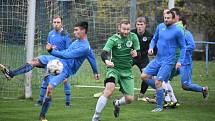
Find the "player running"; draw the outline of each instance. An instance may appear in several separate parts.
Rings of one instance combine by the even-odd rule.
[[[103,49],[103,51],[101,55],[102,61],[106,64],[107,68],[105,83],[105,88],[102,96],[100,96],[97,102],[95,112],[92,118],[92,121],[99,121],[102,112],[107,103],[108,98],[112,95],[116,85],[118,83],[120,87],[120,91],[121,91],[123,95],[120,99],[116,99],[113,101],[114,111],[114,116],[117,117],[119,116],[120,108],[121,105],[130,104],[134,99],[134,80],[132,72],[132,57],[136,57],[137,56],[137,52],[140,48],[138,39],[136,34],[130,32],[130,22],[127,20],[122,20],[119,25],[119,34],[115,34],[109,38]],[[111,61],[108,57],[108,53],[111,53],[112,51],[112,56]]]
[[[141,79],[147,83],[150,86],[155,89],[156,89],[156,104],[157,102],[156,108],[151,112],[159,112],[163,110],[163,96],[164,90],[162,86],[162,82],[168,80],[172,69],[176,60],[175,56],[176,54],[176,50],[179,46],[180,50],[180,57],[176,65],[176,68],[180,68],[185,56],[185,42],[183,34],[175,25],[173,20],[175,17],[174,13],[170,11],[168,11],[164,16],[164,23],[158,25],[158,26],[154,35],[153,39],[152,39],[150,44],[150,48],[148,51],[149,55],[153,54],[153,48],[154,48],[156,44],[158,49],[155,59],[152,60],[144,69],[142,74],[141,75]],[[152,79],[151,77],[156,75],[156,79]]]
[[[184,18],[181,19],[181,20],[183,24],[186,29],[185,34],[186,50],[186,54],[185,59],[181,67],[179,72],[180,72],[181,81],[182,87],[184,90],[198,92],[202,92],[204,100],[208,100],[209,94],[208,90],[209,92],[208,86],[204,86],[204,87],[192,83],[192,53],[195,47],[195,43],[192,35],[190,31],[187,30],[187,20]]]

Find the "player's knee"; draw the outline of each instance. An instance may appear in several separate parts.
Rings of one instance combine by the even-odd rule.
[[[69,83],[68,80],[69,79],[66,79],[62,82],[65,84]]]
[[[35,58],[27,62],[28,64],[35,65],[37,63],[38,59]]]
[[[105,97],[109,97],[113,94],[113,90],[111,89],[105,89],[104,92],[103,92]]]
[[[132,96],[127,96],[125,97],[126,101],[126,104],[129,104],[133,102],[134,101],[134,97]]]
[[[142,79],[145,83],[147,81],[148,77],[148,75],[143,72],[141,75],[141,81]]]
[[[40,66],[42,65],[37,58],[35,58],[27,62],[29,64],[33,66],[33,67]]]
[[[52,94],[53,88],[51,85],[48,85],[47,90],[47,94],[48,96]]]
[[[162,82],[157,80],[155,82],[155,87],[158,88],[162,87]]]
[[[115,88],[115,83],[109,82],[107,82],[105,87],[104,92],[103,92],[105,97],[110,97],[112,95]]]

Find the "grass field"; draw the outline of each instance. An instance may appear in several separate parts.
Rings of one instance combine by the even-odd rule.
[[[209,76],[207,79],[204,75],[204,62],[195,62],[194,66],[193,75],[194,81],[192,82],[202,85],[209,85],[210,89],[210,96],[207,102],[203,101],[201,93],[189,92],[182,90],[180,86],[179,77],[176,77],[172,83],[175,93],[179,102],[180,102],[181,106],[175,109],[164,110],[163,112],[157,113],[151,113],[150,111],[154,108],[155,104],[149,104],[145,102],[135,100],[132,104],[125,106],[121,106],[120,118],[114,119],[113,112],[112,99],[120,97],[120,92],[116,89],[114,94],[109,101],[108,104],[103,112],[101,117],[102,121],[165,121],[215,121],[215,84],[214,80],[215,70],[215,63],[210,61],[209,66]],[[68,109],[64,108],[64,95],[62,86],[59,86],[54,92],[54,96],[52,105],[50,109],[47,114],[48,121],[90,121],[92,116],[94,112],[97,99],[93,98],[93,94],[102,90],[103,89],[97,88],[82,88],[73,86],[72,93],[72,107]],[[0,98],[0,121],[37,121],[40,111],[40,107],[35,107],[34,104],[37,98],[39,90],[38,88],[33,88],[33,100],[13,99],[6,99]],[[136,84],[139,85],[139,73],[136,67],[134,69]],[[147,91],[147,95],[151,96],[154,93],[151,91]],[[78,80],[84,80],[85,76],[80,76]],[[206,81],[195,81],[200,79],[201,78]],[[101,82],[98,82],[98,86],[102,84],[102,79]],[[139,91],[136,90],[135,93],[137,95]],[[83,68],[79,73],[84,70]]]

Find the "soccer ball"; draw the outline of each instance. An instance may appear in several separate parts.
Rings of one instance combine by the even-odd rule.
[[[50,61],[49,61],[47,65],[47,70],[48,74],[50,74],[55,76],[59,74],[63,71],[63,66],[62,62],[58,61],[60,60],[55,59]]]

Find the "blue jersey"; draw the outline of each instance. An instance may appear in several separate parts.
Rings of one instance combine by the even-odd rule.
[[[87,59],[91,60],[90,63],[92,67],[94,73],[97,73],[97,70],[95,58],[91,49],[90,46],[89,42],[86,40],[77,40],[72,43],[71,44],[68,49],[60,51],[55,49],[50,52],[50,54],[59,58],[64,59],[64,62],[65,60],[67,64],[64,65],[65,69],[66,68],[68,74],[71,75],[72,73],[72,75],[76,73],[86,58]]]
[[[61,50],[59,51],[67,49],[71,43],[72,42],[68,33],[66,33],[63,29],[60,33],[55,31],[56,30],[53,30],[49,32],[48,37],[48,43],[50,43],[50,44],[55,46],[56,48],[54,49]],[[89,63],[90,63],[92,69],[94,74],[97,74],[98,73],[96,65],[93,63],[97,63],[95,62],[95,58],[93,52],[91,52],[87,58]]]
[[[93,53],[93,51],[91,48],[90,51],[88,54],[87,59],[90,64],[94,74],[98,74],[96,62],[96,59]]]
[[[185,58],[183,64],[184,65],[191,64],[192,62],[192,53],[195,47],[195,43],[192,35],[190,31],[186,30],[185,33],[185,37],[186,47],[186,51]]]
[[[67,49],[69,46],[71,42],[71,40],[69,34],[65,32],[62,30],[60,33],[55,31],[56,30],[53,30],[49,32],[48,37],[48,43],[50,43],[50,44],[55,46],[57,48],[55,49],[62,50]]]
[[[152,40],[151,41],[150,45],[150,49],[153,49],[155,46],[156,44],[157,48],[157,54],[155,59],[162,63],[170,64],[174,64],[176,60],[176,50],[179,46],[180,50],[180,56],[178,62],[180,62],[182,64],[183,61],[185,56],[185,39],[183,34],[178,27],[174,24],[170,26],[167,26],[163,23],[162,23],[157,26],[157,27],[154,35]]]

